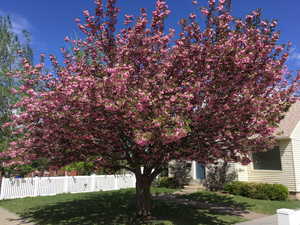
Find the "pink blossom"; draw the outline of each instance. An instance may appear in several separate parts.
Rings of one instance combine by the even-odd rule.
[[[192,13],[191,13],[189,17],[191,19],[195,19],[196,18],[196,14]]]
[[[2,128],[5,128],[11,126],[11,123],[9,122],[5,123],[2,125]]]
[[[88,10],[84,10],[83,12],[84,16],[89,17],[90,15],[89,11]]]
[[[69,40],[71,39],[67,36],[63,39],[67,42],[71,41]]]
[[[253,15],[248,15],[247,14],[246,19],[249,19],[251,20],[255,17]]]
[[[12,94],[17,94],[18,92],[15,88],[11,88],[10,90]]]
[[[36,69],[40,69],[44,67],[44,64],[40,63],[41,64],[36,64],[35,67]]]
[[[282,51],[284,49],[281,45],[277,45],[275,48],[276,51]]]
[[[209,12],[208,9],[204,8],[202,8],[201,11],[202,14],[206,16],[210,13]]]

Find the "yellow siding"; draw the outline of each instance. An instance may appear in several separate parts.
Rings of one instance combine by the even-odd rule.
[[[295,173],[293,155],[293,146],[291,140],[280,140],[279,143],[281,158],[282,171],[272,170],[254,170],[252,164],[245,166],[240,166],[245,170],[242,174],[238,176],[238,180],[247,181],[247,177],[249,182],[256,182],[275,183],[279,183],[284,185],[288,187],[289,191],[293,192],[297,191],[296,188]],[[299,157],[300,160],[300,154]]]
[[[251,182],[258,182],[275,183],[281,183],[280,180],[281,175],[282,177],[282,173],[281,171],[261,170],[252,170],[250,169],[248,177],[248,180]]]
[[[244,166],[239,163],[229,163],[230,166],[228,171],[229,173],[235,171],[237,176],[236,179],[239,181],[248,181],[248,166]]]
[[[292,140],[283,140],[279,142],[281,152],[281,156],[282,172],[280,179],[280,183],[284,184],[285,185],[290,189],[288,190],[292,192],[296,191],[295,173],[294,162],[293,154],[294,148],[292,144]]]
[[[236,171],[237,169],[238,180],[241,181],[247,181],[249,180],[248,167],[249,166],[244,166],[240,164],[237,164]]]

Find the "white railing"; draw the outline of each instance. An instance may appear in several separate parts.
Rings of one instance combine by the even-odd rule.
[[[117,190],[125,188],[130,188],[135,187],[135,175],[125,174],[127,175],[102,175],[80,176],[45,177],[23,178],[3,178],[2,180],[0,196],[0,200],[7,199],[11,199],[28,197],[43,196],[47,196],[59,194],[64,193],[74,193],[89,192],[102,191]]]

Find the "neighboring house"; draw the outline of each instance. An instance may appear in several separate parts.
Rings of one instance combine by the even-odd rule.
[[[240,181],[276,183],[282,184],[288,187],[289,191],[296,196],[296,198],[300,199],[300,102],[297,102],[289,109],[284,118],[280,123],[279,127],[276,132],[276,136],[277,144],[275,148],[266,152],[259,152],[251,154],[252,161],[249,165],[245,166],[238,163],[232,163],[231,166],[237,173],[237,179]],[[191,162],[191,170],[190,174],[193,179],[202,182],[205,178],[205,168],[200,164],[195,162]]]
[[[258,152],[252,154],[252,163],[246,166],[243,166],[237,163],[232,165],[237,170],[238,180],[243,181],[257,182],[276,183],[282,184],[288,187],[289,191],[294,194],[300,199],[300,102],[296,102],[289,110],[282,121],[280,123],[276,133],[277,146],[273,149],[266,152]]]

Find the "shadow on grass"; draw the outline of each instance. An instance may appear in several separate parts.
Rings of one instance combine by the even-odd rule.
[[[215,209],[211,204],[222,205],[236,209],[245,210],[248,206],[236,203],[229,197],[203,193],[185,196],[187,201],[196,201],[202,203],[208,201],[207,207],[199,207],[198,205],[179,203],[175,201],[159,199],[154,201],[153,208],[153,221],[148,223],[143,223],[135,221],[135,199],[133,190],[121,190],[123,191],[90,193],[84,195],[77,199],[63,201],[45,205],[38,208],[32,208],[25,212],[21,216],[28,219],[36,224],[45,225],[94,225],[136,225],[140,224],[173,225],[225,225],[234,224],[240,221],[238,217],[222,218],[224,217],[236,214]]]
[[[248,212],[248,209],[250,209],[252,205],[248,203],[244,202],[237,202],[234,198],[229,195],[222,194],[210,192],[202,191],[203,192],[199,192],[187,195],[180,196],[179,198],[184,199],[186,199],[196,204],[198,208],[206,208],[210,210],[210,212],[217,214],[222,214],[226,215],[239,216]]]

